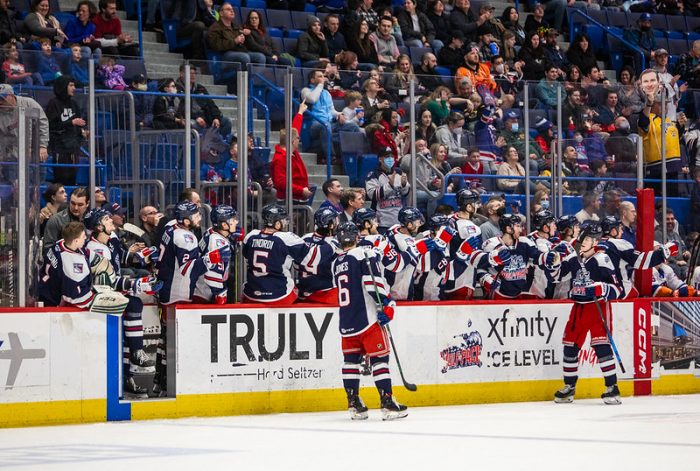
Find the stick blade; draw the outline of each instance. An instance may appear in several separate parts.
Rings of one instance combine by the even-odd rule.
[[[404,383],[404,386],[408,391],[415,392],[417,391],[417,385],[410,383]]]

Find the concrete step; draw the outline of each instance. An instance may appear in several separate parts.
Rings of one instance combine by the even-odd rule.
[[[322,191],[321,193],[320,188],[326,180],[325,172],[323,175],[309,175],[309,182],[318,186],[316,201],[320,198],[319,203],[323,201],[324,197]],[[344,188],[349,188],[349,177],[345,175],[333,174],[333,178],[338,179],[341,184]],[[315,210],[316,208],[319,206],[315,206]]]
[[[156,64],[175,64],[179,67],[184,61],[182,54],[178,53],[164,52],[158,52],[150,50],[144,50],[144,60],[147,64],[150,62]]]

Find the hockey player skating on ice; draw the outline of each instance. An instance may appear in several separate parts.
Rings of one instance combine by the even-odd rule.
[[[337,231],[337,238],[343,251],[334,262],[332,267],[334,283],[338,290],[339,322],[344,360],[342,371],[343,383],[348,399],[348,408],[352,419],[367,419],[368,410],[358,393],[360,385],[360,364],[362,355],[369,355],[374,380],[380,396],[383,420],[390,420],[407,417],[407,407],[398,403],[392,395],[392,385],[389,367],[390,342],[383,326],[393,319],[395,303],[390,296],[387,282],[381,274],[379,263],[380,255],[370,248],[357,246],[359,234],[356,224],[347,222],[340,225]],[[382,303],[380,307],[377,303],[377,294]]]
[[[124,391],[131,395],[145,398],[148,394],[147,389],[137,385],[131,373],[153,373],[155,362],[149,358],[143,349],[143,324],[142,320],[143,302],[137,295],[142,293],[151,295],[158,291],[161,285],[154,276],[132,279],[121,276],[121,247],[120,242],[115,233],[115,226],[110,213],[103,209],[91,209],[84,215],[84,224],[91,233],[87,246],[90,257],[99,256],[111,265],[111,270],[104,274],[110,279],[104,280],[95,280],[96,284],[107,284],[117,291],[122,291],[129,301],[122,317],[124,339],[126,346],[123,356],[124,364]]]
[[[631,278],[634,270],[648,269],[658,265],[669,257],[678,255],[678,245],[673,242],[669,242],[655,250],[644,252],[636,250],[629,242],[621,238],[622,234],[622,225],[619,219],[613,216],[606,216],[600,222],[603,236],[599,244],[610,258],[616,271],[617,278],[621,283],[624,290],[622,299],[630,299],[638,297],[639,293],[633,285]]]
[[[299,294],[301,299],[306,302],[329,304],[337,303],[338,296],[333,284],[331,266],[339,251],[339,246],[334,236],[338,223],[338,214],[331,206],[318,209],[314,215],[315,233],[307,234],[302,238],[309,255],[305,263],[298,266],[299,280]]]
[[[431,301],[444,299],[443,290],[450,260],[450,241],[456,232],[452,227],[453,221],[448,215],[435,214],[427,221],[428,233],[424,235],[436,243],[437,248],[420,256],[415,274],[414,291],[414,301]]]
[[[620,404],[620,393],[617,385],[616,366],[612,348],[605,327],[603,316],[609,319],[610,313],[610,300],[619,299],[623,291],[618,282],[612,260],[604,252],[598,242],[602,235],[600,223],[593,221],[585,221],[582,225],[578,245],[579,253],[573,253],[567,256],[562,263],[561,273],[571,275],[570,288],[570,299],[574,302],[565,328],[563,340],[563,365],[564,387],[555,393],[555,403],[573,402],[578,375],[579,351],[590,331],[590,343],[596,354],[605,382],[606,389],[601,397],[606,404]]]
[[[301,238],[288,231],[289,225],[289,217],[287,211],[282,205],[271,204],[264,207],[262,211],[262,218],[264,226],[263,230],[253,230],[245,237],[243,245],[243,254],[247,262],[247,280],[243,288],[244,298],[250,301],[264,303],[269,306],[291,304],[297,299],[298,293],[291,270],[294,262],[300,265],[307,263],[308,249]]]
[[[242,237],[237,228],[239,222],[237,211],[229,205],[219,205],[212,209],[210,216],[212,227],[202,235],[202,239],[199,243],[200,252],[203,256],[212,251],[228,247],[233,255]],[[226,262],[220,262],[210,267],[197,281],[194,294],[194,302],[201,303],[226,304],[228,293],[228,282],[230,270],[230,260]]]

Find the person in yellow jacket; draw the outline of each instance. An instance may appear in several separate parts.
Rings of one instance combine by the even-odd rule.
[[[659,92],[659,79],[656,70],[648,69],[642,72],[640,79],[642,90],[646,96],[646,103],[639,117],[638,123],[639,133],[643,139],[643,151],[645,178],[652,179],[661,179],[662,169],[662,114],[661,110],[662,98]],[[681,172],[687,173],[687,168],[681,160],[679,131],[674,122],[666,117],[666,180],[677,180]],[[667,183],[667,196],[678,196],[678,183]],[[649,182],[649,186],[654,189],[656,196],[661,195],[661,182]]]

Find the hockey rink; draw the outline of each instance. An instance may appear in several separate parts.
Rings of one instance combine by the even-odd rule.
[[[160,420],[0,430],[0,470],[196,470],[307,470],[417,469],[554,470],[584,467],[599,469],[639,470],[700,470],[700,396],[679,396],[624,398],[621,406],[604,406],[600,400],[584,400],[562,405],[546,402],[419,408],[411,408],[407,419],[382,423],[378,410],[370,410],[370,419],[353,423],[341,412]],[[410,395],[400,399],[410,405]]]

